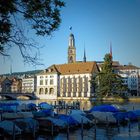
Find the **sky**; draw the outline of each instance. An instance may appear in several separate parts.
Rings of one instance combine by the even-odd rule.
[[[10,49],[11,54],[11,58],[7,58],[0,56],[0,74],[9,73],[12,66],[12,72],[20,72],[33,70],[44,69],[48,67],[53,64],[62,64],[67,63],[68,39],[71,32],[73,33],[75,38],[76,54],[76,61],[83,61],[84,49],[85,47],[86,53],[87,61],[102,61],[106,53],[109,53],[110,49],[110,42],[112,45],[113,60],[118,61],[123,65],[128,65],[126,64],[131,63],[136,66],[140,67],[140,0],[64,0],[66,5],[61,11],[61,17],[62,21],[59,28],[55,31],[51,37],[38,37],[33,34],[29,34],[29,36],[33,36],[36,41],[40,46],[44,46],[40,50],[40,57],[44,66],[33,66],[28,64],[24,64],[23,60],[17,48]],[[68,28],[72,26],[72,31]]]

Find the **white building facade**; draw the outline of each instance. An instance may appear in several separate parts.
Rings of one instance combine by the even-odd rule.
[[[98,71],[97,66],[95,62],[76,62],[78,63],[73,63],[57,65],[53,65],[47,69],[43,71],[39,74],[37,76],[37,96],[41,99],[55,99],[53,100],[60,99],[88,99],[94,94],[94,90],[92,85],[91,84],[90,80],[93,73]]]
[[[59,75],[54,66],[51,67],[43,71],[39,74],[37,76],[37,97],[39,97],[41,99],[57,99],[59,90]]]
[[[24,77],[22,80],[22,93],[35,93],[36,91],[37,84],[36,77],[37,76],[29,77],[31,76],[27,77]]]
[[[131,96],[140,96],[140,77],[139,79],[140,75],[140,68],[137,67],[132,65],[123,65],[125,66],[120,66],[117,68],[117,72],[123,79],[124,83],[128,88],[128,95]]]

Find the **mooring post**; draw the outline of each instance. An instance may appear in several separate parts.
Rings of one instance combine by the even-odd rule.
[[[58,114],[60,110],[59,108],[56,108],[56,113]]]
[[[117,118],[117,124],[118,132],[120,132],[120,122]]]
[[[133,110],[135,110],[135,107],[133,105]]]
[[[53,140],[54,131],[54,127],[52,122],[51,129],[51,136]]]
[[[4,129],[0,130],[1,132],[0,136],[0,140],[5,140],[4,135],[4,130],[2,130]]]
[[[35,139],[36,132],[35,128],[36,130],[36,122],[33,122],[33,138]]]
[[[15,140],[15,122],[13,122],[13,131],[12,136],[12,140]]]
[[[107,115],[106,118],[106,124],[108,130],[109,125],[109,121]]]
[[[3,120],[2,115],[2,113],[0,113],[0,121],[2,121]]]
[[[68,113],[68,105],[66,103],[66,116]]]
[[[96,129],[97,125],[96,127],[96,121],[97,121],[95,117],[95,119],[94,128],[96,133]]]
[[[95,117],[94,128],[94,140],[96,140],[96,129],[97,125],[96,127],[96,121],[97,121]]]
[[[83,118],[81,118],[81,140],[83,140],[83,135],[84,137],[83,132]]]
[[[67,125],[67,140],[69,140],[69,122]]]
[[[140,132],[140,116],[138,119],[138,129]]]
[[[130,119],[128,119],[128,131],[131,132],[131,128]]]

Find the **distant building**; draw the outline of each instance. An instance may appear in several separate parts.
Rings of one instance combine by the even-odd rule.
[[[36,76],[27,76],[23,78],[22,81],[22,93],[35,93],[36,91],[37,83]]]
[[[21,93],[22,85],[22,80],[14,77],[9,78],[11,77],[7,78],[9,77],[2,77],[0,80],[0,92],[3,93]]]
[[[116,67],[115,71],[121,76],[124,82],[124,83],[128,88],[128,95],[131,96],[140,96],[140,77],[139,79],[140,75],[140,68],[133,65],[121,65],[117,67]]]
[[[11,87],[11,92],[14,93],[21,93],[22,91],[22,80],[14,77],[14,78],[11,79],[11,84],[12,82]]]
[[[0,84],[1,86],[1,93],[6,93],[11,92],[11,88],[12,82],[9,78],[5,77],[4,76],[1,80]]]

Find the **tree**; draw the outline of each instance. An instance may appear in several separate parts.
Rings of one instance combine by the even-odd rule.
[[[41,36],[46,36],[44,35],[50,36],[54,30],[55,31],[59,26],[61,21],[60,16],[60,9],[64,6],[64,2],[60,0],[0,0],[0,54],[5,56],[9,56],[10,55],[6,53],[8,49],[14,47],[12,46],[16,46],[18,47],[25,62],[28,62],[33,64],[37,64],[38,62],[38,52],[39,48],[35,41],[34,40],[27,37],[25,32],[28,28],[28,26],[35,31],[36,35]],[[24,21],[24,26],[22,26],[22,22],[20,21]]]
[[[96,90],[95,91],[97,96],[102,98],[103,97],[107,97],[116,95],[120,95],[122,92],[126,90],[126,89],[123,84],[122,78],[118,75],[114,73],[112,63],[112,56],[110,54],[106,54],[104,58],[104,62],[101,67],[101,71],[95,75],[93,76],[92,81],[95,85],[96,86]]]

